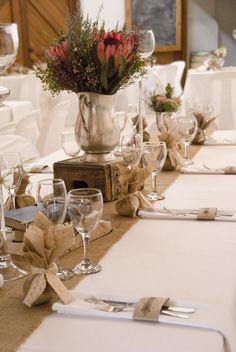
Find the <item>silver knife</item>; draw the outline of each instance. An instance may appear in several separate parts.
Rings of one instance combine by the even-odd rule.
[[[165,311],[184,313],[188,313],[190,314],[195,312],[195,310],[194,308],[184,307],[174,306],[164,305],[163,308],[162,312]],[[134,302],[122,301],[112,300],[102,299],[104,302],[113,305],[125,305],[128,307],[134,307],[137,303],[138,302]]]

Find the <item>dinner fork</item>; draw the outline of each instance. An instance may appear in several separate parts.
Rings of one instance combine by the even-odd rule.
[[[120,312],[127,308],[127,304],[122,305],[118,305],[114,306],[103,301],[93,296],[89,296],[91,297],[85,299],[86,302],[95,304],[98,308],[106,312]],[[173,312],[163,309],[161,310],[161,314],[168,315],[173,317],[182,318],[189,318],[189,315],[180,313]]]

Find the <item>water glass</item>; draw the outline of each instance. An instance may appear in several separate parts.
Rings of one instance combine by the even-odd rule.
[[[68,156],[74,157],[78,155],[81,149],[81,147],[77,142],[75,137],[74,130],[66,130],[61,133],[61,144],[64,151]]]
[[[89,244],[90,239],[92,231],[96,228],[101,217],[103,209],[103,199],[101,191],[97,189],[88,188],[75,189],[68,192],[68,210],[71,222],[74,227],[80,234],[82,238],[83,242],[84,251],[83,260],[72,269],[74,274],[91,274],[99,272],[101,270],[101,266],[92,262],[89,256],[88,250]]]
[[[179,116],[177,121],[178,125],[178,134],[180,139],[184,146],[184,166],[187,166],[194,163],[189,159],[189,146],[191,142],[194,138],[197,131],[198,126],[197,121],[193,114],[189,113],[183,116]]]
[[[151,201],[155,201],[164,199],[166,197],[163,195],[158,194],[157,189],[157,177],[161,170],[165,162],[167,154],[167,150],[166,145],[164,142],[147,142],[145,143],[144,144],[144,158],[148,164],[152,167],[152,192],[147,195],[147,199]]]
[[[140,161],[142,150],[142,143],[141,138],[139,134],[133,132],[133,133],[124,134],[121,139],[121,149],[123,158],[126,165],[130,169],[138,165]]]

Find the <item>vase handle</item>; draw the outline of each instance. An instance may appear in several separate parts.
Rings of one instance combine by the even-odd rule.
[[[84,106],[85,106],[90,109],[92,108],[92,106],[91,102],[89,102],[88,103],[87,98],[85,94],[81,94],[79,98],[79,109],[82,122],[83,127],[86,133],[87,133],[88,139],[90,138],[90,134],[88,128],[87,128],[83,112]]]

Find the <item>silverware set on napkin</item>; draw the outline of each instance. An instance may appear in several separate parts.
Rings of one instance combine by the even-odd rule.
[[[174,216],[178,216],[178,215],[182,216],[193,215],[197,215],[198,213],[198,209],[169,209],[165,207],[164,207],[160,209],[155,209],[154,212],[158,213],[169,214]],[[214,215],[217,217],[222,217],[227,216],[232,217],[234,214],[235,213],[231,211],[217,210],[216,214]]]
[[[123,311],[128,308],[134,308],[137,303],[137,302],[120,301],[116,300],[100,299],[93,296],[91,296],[84,299],[85,302],[94,304],[95,306],[101,310],[109,313],[114,312],[119,312]],[[163,306],[160,314],[166,315],[178,318],[184,318],[182,319],[188,318],[195,312],[195,308],[185,307],[174,306],[168,305],[164,305],[166,306]]]

